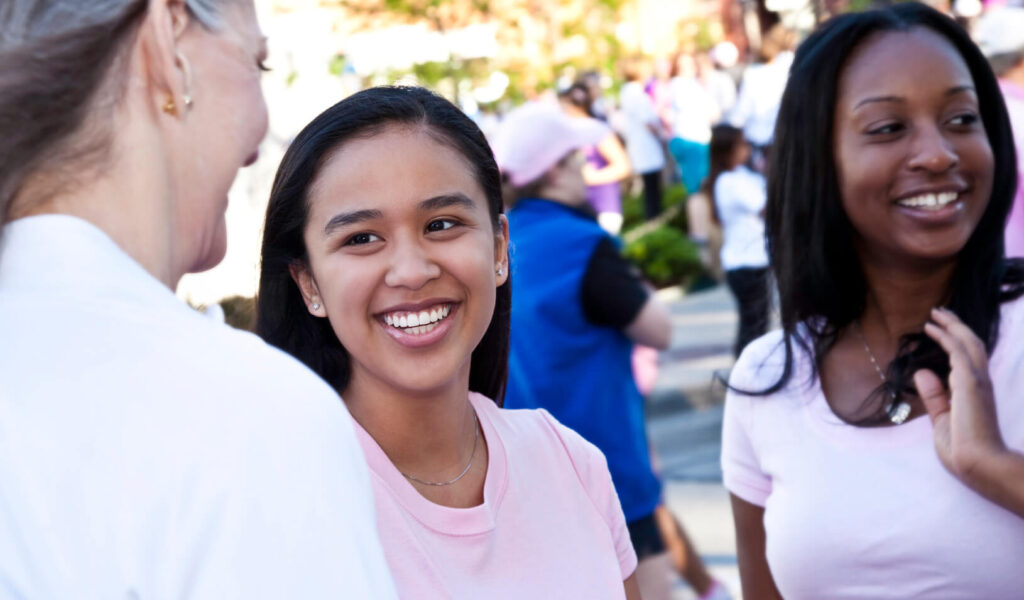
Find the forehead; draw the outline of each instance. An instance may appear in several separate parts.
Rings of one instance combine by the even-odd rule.
[[[928,28],[916,27],[909,30],[882,32],[869,36],[851,54],[840,75],[837,92],[841,105],[844,101],[857,103],[857,98],[886,94],[892,91],[926,93],[933,90],[945,93],[949,88],[959,86],[974,86],[971,74],[964,59],[950,41]]]
[[[323,200],[334,206],[361,204],[360,208],[383,208],[372,204],[393,205],[404,202],[418,202],[438,195],[462,192],[486,210],[486,198],[468,159],[450,145],[439,141],[437,133],[431,132],[425,126],[391,125],[375,135],[349,140],[330,154],[320,169],[309,194],[314,201]]]

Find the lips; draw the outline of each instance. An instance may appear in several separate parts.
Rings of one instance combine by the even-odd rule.
[[[451,300],[438,299],[415,304],[396,306],[376,315],[377,320],[389,336],[403,346],[414,348],[428,346],[444,338],[451,327],[452,317],[457,311],[458,303]]]

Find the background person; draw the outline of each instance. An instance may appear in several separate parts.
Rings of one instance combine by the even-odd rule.
[[[597,449],[543,411],[512,411],[499,409],[506,377],[511,296],[507,253],[508,227],[502,211],[501,180],[487,141],[469,118],[448,101],[422,88],[372,88],[349,97],[322,113],[299,134],[284,157],[270,198],[264,235],[257,329],[266,340],[299,357],[341,393],[358,424],[357,431],[372,470],[381,539],[401,598],[622,598],[637,599],[634,570],[637,562],[606,462]]]
[[[732,496],[744,598],[1017,598],[1024,583],[1017,559],[1024,551],[1024,415],[1020,392],[1024,383],[1024,263],[1005,261],[1001,236],[1017,182],[1010,126],[997,82],[980,51],[952,19],[919,3],[906,3],[889,9],[838,16],[811,35],[798,51],[779,116],[768,195],[767,228],[772,266],[779,288],[782,329],[749,345],[732,371],[723,431],[723,479]]]
[[[976,25],[975,38],[988,59],[997,77],[1007,106],[1012,127],[1017,156],[1018,174],[1018,186],[1012,210],[1006,224],[1005,235],[1006,255],[1010,257],[1024,257],[1024,8],[1007,6],[992,8],[981,17]]]
[[[251,1],[128,0],[105,2],[6,0],[0,12],[0,213],[0,458],[0,596],[22,598],[140,598],[395,597],[372,521],[374,513],[367,472],[349,417],[335,394],[299,363],[248,335],[218,324],[177,300],[172,291],[184,273],[210,268],[224,257],[226,194],[239,168],[254,161],[268,121],[259,81],[266,48]]]
[[[599,225],[613,235],[618,235],[623,223],[621,189],[620,182],[631,174],[629,159],[617,135],[612,129],[608,128],[603,138],[598,143],[585,147],[586,163],[583,173],[586,189],[587,201],[596,213]],[[591,119],[597,121],[590,112],[593,102],[588,89],[583,83],[576,83],[560,94],[561,105],[570,117],[580,119]]]
[[[516,300],[511,317],[511,338],[506,405],[511,408],[544,408],[604,452],[628,524],[630,537],[638,558],[637,577],[644,599],[669,598],[673,581],[672,562],[654,516],[661,501],[661,484],[652,468],[644,421],[644,402],[634,379],[631,359],[634,343],[665,350],[669,344],[672,326],[667,308],[649,292],[634,269],[619,253],[615,240],[579,207],[585,203],[582,149],[600,139],[605,133],[591,123],[570,119],[555,108],[533,103],[509,112],[495,140],[495,154],[516,199],[509,217],[512,238],[513,274],[516,280]],[[726,591],[710,579],[696,554],[691,552],[691,585],[705,597],[723,598]]]
[[[644,64],[638,60],[626,61],[623,70],[625,81],[620,91],[620,105],[624,128],[625,145],[633,172],[641,177],[645,214],[648,220],[655,218],[662,212],[662,170],[665,166],[665,153],[661,139],[664,132],[661,120],[650,97],[644,90]]]
[[[720,255],[726,281],[739,307],[739,325],[734,348],[734,356],[738,357],[747,344],[764,334],[769,326],[770,295],[768,261],[764,232],[765,228],[764,218],[766,186],[764,177],[748,168],[747,164],[751,157],[751,148],[744,138],[742,130],[728,125],[718,125],[713,129],[710,146],[711,170],[706,186],[711,194],[716,222],[721,224],[723,239]]]

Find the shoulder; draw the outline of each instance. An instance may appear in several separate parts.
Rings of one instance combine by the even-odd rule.
[[[786,361],[785,338],[783,330],[774,330],[758,338],[745,347],[729,375],[729,385],[735,388],[754,391],[767,388],[776,382],[781,376],[784,370]],[[794,357],[799,355],[794,352]]]

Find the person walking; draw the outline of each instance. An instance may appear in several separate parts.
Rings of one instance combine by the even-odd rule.
[[[373,522],[375,512],[367,469],[350,418],[335,393],[300,363],[247,334],[217,323],[177,300],[173,291],[183,274],[211,268],[224,256],[226,196],[239,168],[254,162],[268,123],[259,77],[267,49],[251,0],[175,0],[6,0],[0,12],[0,211],[0,596],[7,598],[185,598],[200,599],[396,597]]]
[[[764,220],[766,185],[764,177],[748,168],[747,164],[751,157],[751,149],[740,129],[727,125],[718,125],[713,129],[710,146],[711,170],[707,185],[715,209],[713,215],[722,228],[723,240],[720,255],[727,283],[739,307],[739,325],[734,348],[734,356],[738,357],[744,348],[767,331],[770,302],[768,255],[765,247]]]
[[[644,73],[640,62],[630,61],[624,65],[623,72],[626,82],[622,87],[620,93],[620,104],[624,125],[625,145],[633,172],[641,177],[645,214],[648,220],[654,219],[661,213],[662,203],[662,171],[665,166],[665,151],[662,144],[663,128],[661,120],[650,97],[644,90]]]

